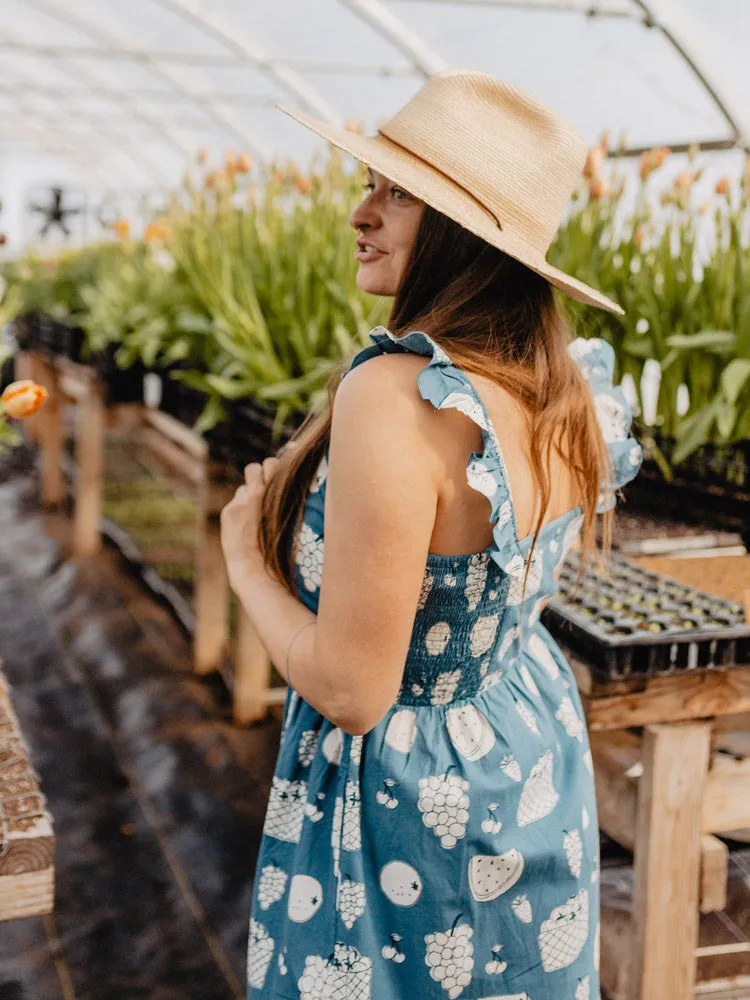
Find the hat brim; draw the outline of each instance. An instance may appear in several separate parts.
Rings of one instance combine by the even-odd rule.
[[[407,191],[468,230],[527,266],[574,299],[623,316],[623,308],[602,293],[550,264],[544,256],[511,231],[499,227],[488,211],[463,188],[439,170],[381,134],[367,136],[335,126],[277,104],[277,109],[288,115],[329,142],[400,185]]]

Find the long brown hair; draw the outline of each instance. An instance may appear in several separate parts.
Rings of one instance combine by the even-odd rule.
[[[541,507],[527,561],[524,590],[535,546],[551,496],[549,457],[552,446],[570,468],[584,512],[581,569],[586,556],[593,554],[599,567],[603,565],[596,541],[596,508],[601,487],[613,484],[611,460],[584,377],[566,348],[570,340],[568,327],[547,280],[425,204],[416,240],[388,320],[389,329],[399,336],[417,328],[429,334],[461,369],[490,378],[522,403],[530,431],[532,471],[541,496]],[[270,571],[295,594],[292,542],[303,518],[305,495],[329,442],[333,399],[349,363],[343,362],[331,373],[327,385],[328,403],[321,413],[309,415],[291,438],[297,445],[281,454],[279,464],[265,491],[261,505],[258,544]],[[613,514],[611,509],[602,516],[602,553],[610,555]]]

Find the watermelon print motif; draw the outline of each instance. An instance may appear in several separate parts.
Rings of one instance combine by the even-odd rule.
[[[481,428],[483,449],[466,457],[467,484],[488,500],[494,543],[484,552],[457,556],[428,554],[401,686],[393,706],[369,733],[354,737],[337,728],[290,688],[285,708],[283,732],[256,870],[248,942],[247,993],[249,1000],[471,1000],[599,1000],[599,841],[592,761],[582,705],[569,663],[543,623],[543,601],[558,590],[557,575],[583,526],[582,509],[577,507],[542,527],[522,594],[532,536],[520,540],[500,442],[484,405],[469,377],[432,338],[417,330],[399,338],[380,326],[369,335],[372,342],[354,357],[349,370],[382,353],[413,353],[425,358],[415,389],[437,409],[454,408]],[[643,458],[639,443],[629,434],[632,416],[621,387],[613,385],[614,353],[605,340],[577,338],[568,348],[591,391],[595,412],[612,459],[615,483],[603,484],[598,511],[616,503],[617,490],[635,476]],[[298,600],[317,614],[325,546],[326,453],[310,485],[295,549]]]

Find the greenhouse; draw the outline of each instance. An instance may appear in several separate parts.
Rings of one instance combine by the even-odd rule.
[[[0,156],[0,1000],[412,1000],[750,1000],[750,134],[749,7],[737,0],[219,0],[5,0]]]

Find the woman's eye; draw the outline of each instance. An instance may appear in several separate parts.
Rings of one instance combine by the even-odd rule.
[[[368,182],[363,185],[363,189],[366,191],[370,193],[374,190],[375,186],[373,182]]]
[[[404,191],[396,187],[392,187],[391,192],[397,200],[401,200],[407,198],[408,196]]]

